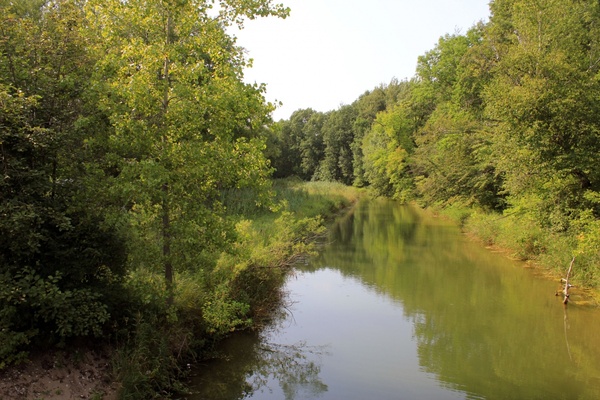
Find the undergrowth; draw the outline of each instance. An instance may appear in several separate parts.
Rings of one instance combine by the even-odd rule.
[[[128,275],[125,294],[128,311],[122,315],[115,327],[116,354],[114,360],[115,372],[122,386],[120,398],[130,400],[157,398],[166,398],[186,390],[180,383],[188,371],[186,365],[202,358],[212,350],[214,344],[236,330],[257,328],[267,321],[281,300],[283,284],[290,268],[297,259],[313,252],[315,240],[325,233],[324,220],[358,199],[359,193],[356,189],[333,183],[304,183],[294,180],[276,181],[273,187],[275,200],[270,204],[261,204],[251,190],[227,191],[221,197],[230,219],[234,223],[237,238],[229,251],[216,255],[213,263],[201,265],[193,270],[179,271],[176,275],[173,302],[169,305],[164,293],[163,278],[158,272],[142,269]]]

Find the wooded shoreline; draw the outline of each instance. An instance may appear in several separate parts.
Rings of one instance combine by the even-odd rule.
[[[383,84],[332,111],[296,110],[288,120],[272,121],[273,105],[265,100],[266,85],[244,83],[244,71],[251,63],[227,28],[258,17],[286,18],[291,10],[268,0],[222,0],[217,10],[208,1],[32,0],[0,2],[0,347],[0,372],[27,359],[29,352],[100,340],[115,351],[111,357],[122,392],[132,399],[177,392],[186,363],[235,330],[252,328],[274,308],[291,256],[312,251],[311,239],[324,232],[323,218],[355,200],[359,190],[436,210],[456,219],[463,229],[489,244],[509,249],[511,257],[546,266],[563,278],[571,260],[576,259],[568,284],[600,291],[600,63],[600,3],[596,1],[491,0],[491,18],[462,33],[447,34],[417,61],[415,77]]]

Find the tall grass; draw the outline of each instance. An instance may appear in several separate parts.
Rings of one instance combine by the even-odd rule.
[[[356,201],[364,192],[359,189],[334,182],[306,182],[293,178],[274,180],[273,185],[273,196],[270,202],[266,202],[258,196],[253,189],[230,189],[223,191],[221,200],[230,216],[254,219],[262,217],[273,220],[279,211],[284,210],[292,212],[301,217],[314,217],[320,215],[327,215],[337,211]]]

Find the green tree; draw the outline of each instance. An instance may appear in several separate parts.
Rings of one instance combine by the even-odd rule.
[[[11,361],[17,350],[33,339],[38,343],[91,334],[99,334],[109,317],[111,293],[115,293],[124,270],[124,250],[118,233],[106,223],[102,211],[82,200],[94,189],[88,189],[86,165],[82,161],[86,136],[79,128],[79,122],[93,108],[86,97],[92,62],[87,51],[87,42],[80,30],[84,18],[76,2],[65,0],[53,2],[0,3],[0,145],[2,172],[0,199],[0,298],[2,333],[0,359]]]
[[[351,145],[351,149],[353,156],[353,171],[355,178],[353,184],[359,187],[365,186],[366,183],[364,165],[364,157],[362,147],[364,137],[366,133],[370,128],[378,113],[386,109],[386,87],[382,85],[373,90],[366,92],[357,99],[353,104],[357,111],[357,116],[353,125],[353,140]]]
[[[407,103],[400,102],[396,105],[378,114],[371,128],[363,140],[363,145],[365,172],[365,177],[377,194],[389,196],[404,201],[411,199],[413,188],[410,161],[410,156],[414,151],[413,135],[414,131],[414,122],[410,117],[410,110]]]
[[[490,161],[490,134],[486,132],[481,123],[473,114],[452,103],[445,103],[437,107],[417,137],[417,148],[413,159],[416,184],[419,192],[426,204],[446,204],[457,203],[480,206],[490,209],[499,209],[503,206],[502,197],[498,195],[501,182]]]
[[[306,130],[311,118],[316,112],[311,109],[299,109],[292,113],[289,120],[281,121],[279,141],[279,145],[281,150],[278,158],[274,160],[273,166],[276,170],[275,177],[282,178],[294,175],[306,180],[312,176],[311,171],[311,162],[308,158],[312,157],[311,151],[318,151],[310,147],[318,145],[313,140],[317,138],[307,138]]]
[[[353,139],[353,126],[356,119],[356,109],[351,105],[344,105],[337,110],[330,112],[326,121],[323,126],[323,139],[325,146],[324,157],[318,168],[316,176],[318,180],[333,181],[338,181],[350,185],[354,182],[352,145]]]
[[[263,99],[264,86],[243,84],[242,71],[246,63],[242,51],[224,29],[233,23],[241,26],[244,19],[270,15],[286,16],[288,10],[267,0],[221,1],[217,10],[212,10],[212,2],[190,0],[108,1],[87,2],[87,16],[96,36],[102,38],[97,47],[99,61],[96,67],[94,81],[101,98],[100,106],[109,116],[115,131],[110,141],[118,161],[115,188],[127,203],[144,250],[132,253],[132,263],[147,263],[163,269],[169,299],[172,295],[173,278],[176,267],[198,268],[209,255],[222,249],[232,237],[223,216],[219,193],[222,189],[246,186],[265,187],[267,170],[262,141],[256,138],[272,109]]]
[[[451,100],[453,89],[457,81],[458,77],[459,66],[470,45],[468,36],[458,34],[450,35],[448,34],[440,38],[436,46],[424,55],[418,58],[417,70],[417,74],[421,82],[430,86],[436,98],[436,102],[441,102]]]
[[[324,156],[324,150],[323,127],[329,115],[319,112],[314,112],[303,127],[303,138],[301,144],[301,167],[304,179],[313,179],[320,163]]]
[[[599,5],[595,1],[549,1],[541,3],[527,0],[511,1],[497,0],[493,3],[489,45],[497,49],[498,58],[493,80],[485,92],[488,117],[495,122],[495,154],[498,169],[506,178],[505,187],[512,205],[535,214],[542,225],[557,230],[565,230],[582,209],[592,209],[596,215],[600,215],[599,204],[592,200],[600,188],[600,172],[596,165],[600,142],[597,95],[600,91],[597,76],[600,66],[600,50],[598,38]]]
[[[418,117],[414,136],[417,147],[412,161],[418,191],[426,204],[459,202],[493,209],[502,208],[502,197],[498,195],[500,188],[500,178],[491,161],[490,136],[484,127],[483,116],[483,90],[491,78],[492,63],[488,59],[487,47],[483,45],[484,25],[478,24],[469,30],[466,35],[453,34],[442,37],[434,49],[419,59],[418,73],[420,80],[415,90],[417,94],[426,93],[425,104],[429,103],[431,113],[424,117]],[[413,110],[424,109],[413,106]]]

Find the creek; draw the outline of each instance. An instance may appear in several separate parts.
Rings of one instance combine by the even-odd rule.
[[[370,399],[524,399],[600,399],[600,310],[572,304],[565,308],[560,297],[553,296],[560,284],[541,276],[536,270],[483,247],[467,237],[451,222],[410,206],[403,206],[388,200],[364,200],[331,227],[328,243],[317,256],[297,268],[286,284],[290,302],[270,325],[260,332],[242,332],[227,339],[219,350],[220,357],[195,369],[192,400],[277,399]]]

